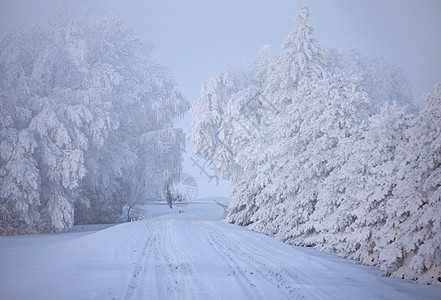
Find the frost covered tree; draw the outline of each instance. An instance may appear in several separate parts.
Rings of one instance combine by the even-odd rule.
[[[359,133],[359,136],[354,139],[347,139],[341,147],[347,158],[341,167],[333,170],[323,183],[323,188],[319,195],[320,205],[311,217],[316,234],[310,241],[320,248],[337,251],[343,256],[359,260],[366,264],[374,265],[379,263],[379,253],[375,250],[376,242],[375,234],[383,225],[387,218],[385,207],[388,200],[392,197],[394,188],[397,183],[395,174],[397,170],[395,164],[398,147],[407,140],[405,133],[411,122],[411,115],[406,114],[406,107],[386,103],[380,113],[369,117],[368,122]]]
[[[60,231],[70,228],[74,222],[88,222],[113,221],[121,212],[121,208],[134,197],[145,199],[158,193],[167,176],[180,170],[183,147],[183,133],[172,128],[174,118],[183,114],[187,107],[187,103],[167,69],[150,59],[150,49],[114,15],[102,21],[89,22],[86,17],[75,19],[61,9],[51,24],[44,30],[37,27],[27,31],[13,29],[4,36],[0,43],[0,99],[1,143],[0,176],[1,185],[0,198],[0,233],[22,233],[40,231]]]
[[[261,97],[261,88],[269,70],[271,55],[269,47],[265,45],[251,63],[245,66],[235,67],[212,78],[203,84],[199,98],[190,109],[190,115],[195,116],[191,120],[191,129],[187,136],[194,146],[193,151],[200,157],[212,163],[216,168],[220,176],[227,178],[231,177],[236,178],[241,172],[242,167],[238,160],[241,150],[249,145],[256,134],[256,130],[264,120],[260,117],[265,100]]]
[[[195,153],[213,162],[219,173],[232,178],[234,198],[228,209],[226,220],[276,237],[290,243],[335,251],[342,255],[370,265],[378,265],[388,274],[417,280],[421,282],[438,284],[440,259],[439,242],[439,162],[439,86],[428,98],[428,106],[416,118],[408,82],[400,70],[379,58],[369,58],[355,52],[340,52],[323,49],[313,37],[308,8],[304,7],[299,12],[292,30],[285,39],[280,54],[261,56],[247,65],[233,68],[211,79],[202,87],[200,99],[191,107],[192,125],[189,136],[196,146]]]
[[[429,283],[441,285],[441,197],[441,82],[435,86],[434,92],[425,96],[426,106],[418,115],[413,124],[407,131],[406,141],[401,144],[397,152],[397,183],[393,190],[393,197],[386,203],[385,210],[388,217],[384,225],[377,233],[378,242],[376,248],[380,255],[381,266],[387,273],[399,277],[409,278],[422,283]]]
[[[378,114],[383,107],[384,103],[387,102],[391,104],[395,102],[400,106],[406,106],[408,110],[413,111],[415,110],[412,104],[413,101],[408,80],[400,69],[392,65],[380,57],[368,57],[354,50],[340,52],[334,49],[332,49],[326,52],[326,59],[331,73],[343,73],[355,80],[357,86],[365,91],[370,101],[365,104],[372,114]]]
[[[37,223],[40,217],[39,208],[40,201],[39,188],[40,179],[37,166],[37,161],[31,156],[36,146],[36,142],[32,134],[28,129],[5,128],[0,131],[0,151],[1,155],[0,160],[2,163],[0,170],[0,231],[14,234],[22,232],[23,228],[26,228],[26,233],[32,233],[36,231],[31,227]],[[6,112],[4,105],[1,106],[2,113]]]
[[[267,108],[271,115],[267,129],[261,129],[272,133],[273,139],[269,143],[266,160],[257,162],[258,170],[253,171],[259,179],[255,185],[252,199],[238,196],[246,202],[235,202],[228,217],[230,221],[246,224],[252,223],[251,228],[273,234],[278,233],[283,225],[281,221],[282,215],[286,215],[286,225],[279,234],[284,236],[288,228],[300,229],[298,225],[303,224],[314,210],[320,183],[327,174],[340,163],[337,158],[327,163],[329,152],[334,152],[343,138],[348,138],[362,120],[355,112],[365,101],[365,95],[359,91],[351,80],[339,74],[332,74],[328,72],[323,50],[312,36],[312,30],[309,23],[309,12],[305,6],[300,12],[295,22],[295,26],[285,39],[281,52],[272,62],[272,71],[268,77],[264,90],[264,94],[272,109]],[[240,211],[249,210],[251,206],[254,211],[250,219],[244,219]],[[250,187],[246,189],[249,194]],[[246,215],[250,217],[249,211]],[[301,209],[301,214],[297,213]]]
[[[280,137],[274,152],[275,156],[272,160],[273,170],[272,181],[283,188],[277,190],[269,204],[277,202],[277,210],[285,211],[283,215],[278,215],[270,224],[266,224],[262,227],[270,227],[274,234],[282,239],[298,244],[314,245],[308,241],[307,236],[315,234],[315,229],[310,219],[313,213],[322,206],[320,195],[324,188],[324,183],[329,174],[343,165],[348,157],[348,150],[343,146],[357,139],[364,122],[364,116],[359,109],[366,99],[364,93],[357,90],[351,81],[338,76],[329,76],[323,80],[310,82],[295,92],[293,100],[285,110],[286,115],[282,116],[279,128],[290,128],[288,135],[279,130]],[[265,224],[267,209],[263,208],[256,212],[252,219],[254,224],[250,227],[259,226],[262,219]]]

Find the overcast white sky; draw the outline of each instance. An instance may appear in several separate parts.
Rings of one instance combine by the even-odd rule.
[[[380,56],[402,69],[411,82],[413,95],[418,100],[423,93],[432,91],[434,84],[441,80],[441,0],[301,0],[219,0],[215,1],[203,0],[124,0],[65,1],[51,0],[0,0],[0,33],[2,37],[9,25],[28,28],[35,24],[45,25],[51,18],[58,2],[70,4],[74,10],[79,10],[81,2],[89,5],[89,15],[93,18],[102,18],[117,10],[123,19],[132,29],[141,34],[143,39],[154,46],[153,57],[171,69],[180,87],[191,102],[197,99],[202,82],[233,65],[250,60],[264,44],[271,44],[274,52],[278,52],[284,36],[291,30],[296,13],[303,4],[307,4],[313,16],[312,23],[315,30],[315,36],[324,47],[355,48],[367,55]],[[199,180],[199,196],[218,194],[226,195],[230,193],[229,184],[223,183],[219,186]],[[191,167],[191,162],[187,156],[183,171],[195,176],[199,176],[199,169]],[[179,126],[186,127],[186,122],[181,122]]]

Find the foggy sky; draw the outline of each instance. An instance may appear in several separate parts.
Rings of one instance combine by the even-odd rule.
[[[83,1],[88,7],[88,13],[91,18],[101,19],[118,10],[122,19],[146,41],[154,46],[153,57],[171,69],[179,85],[191,103],[197,99],[202,82],[233,65],[250,60],[264,44],[271,44],[274,53],[278,53],[284,37],[290,30],[297,12],[303,4],[307,4],[313,16],[311,21],[315,32],[315,36],[324,47],[336,47],[341,49],[354,48],[369,56],[382,56],[388,61],[402,69],[412,84],[412,92],[415,99],[419,99],[423,93],[431,92],[436,82],[441,81],[441,0],[339,0],[335,1],[319,0],[304,1],[284,0],[220,0],[216,1],[192,0],[182,1],[174,0],[128,0],[124,1],[110,0]],[[0,35],[3,36],[10,24],[25,29],[38,23],[44,26],[53,16],[58,0],[0,0]],[[218,187],[213,183],[199,182],[199,196],[214,194],[229,194],[230,188],[227,182]],[[188,154],[183,171],[195,176],[199,176],[199,170],[191,167]],[[80,1],[60,1],[71,6],[74,11],[81,11]],[[177,124],[186,131],[188,120]],[[187,146],[187,152],[191,152],[191,148]]]

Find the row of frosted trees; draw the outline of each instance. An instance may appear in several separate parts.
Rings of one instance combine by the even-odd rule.
[[[85,17],[74,19],[68,14],[60,10],[53,22],[43,29],[38,27],[25,31],[12,28],[0,41],[0,234],[18,234],[48,231],[62,231],[70,228],[74,223],[113,222],[121,215],[123,205],[130,205],[137,201],[157,197],[170,175],[180,171],[184,146],[184,137],[182,132],[173,128],[173,120],[187,110],[188,105],[168,70],[150,58],[150,49],[114,15],[102,21],[91,22]]]
[[[389,275],[417,280],[423,283],[441,284],[441,84],[436,86],[433,93],[425,96],[426,107],[418,113],[413,106],[408,82],[398,69],[379,58],[369,58],[355,52],[341,52],[323,49],[315,39],[309,21],[309,10],[305,7],[300,10],[292,30],[285,38],[280,53],[272,56],[268,46],[264,47],[249,64],[232,68],[210,79],[203,85],[200,97],[191,107],[192,121],[189,137],[193,143],[196,154],[212,162],[221,176],[233,179],[234,198],[227,213],[227,221],[246,226],[254,230],[275,236],[289,243],[336,251],[341,255],[371,265],[378,265]]]

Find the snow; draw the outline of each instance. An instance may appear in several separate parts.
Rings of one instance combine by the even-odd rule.
[[[253,232],[246,228],[222,222],[223,207],[210,202],[196,202],[191,204],[178,206],[171,210],[165,205],[154,205],[146,206],[147,215],[153,216],[146,220],[117,225],[75,226],[70,233],[0,237],[0,299],[302,299],[441,299],[441,288],[416,284],[405,280],[381,277],[378,269],[340,258],[333,254],[310,248],[291,246],[271,237]]]

